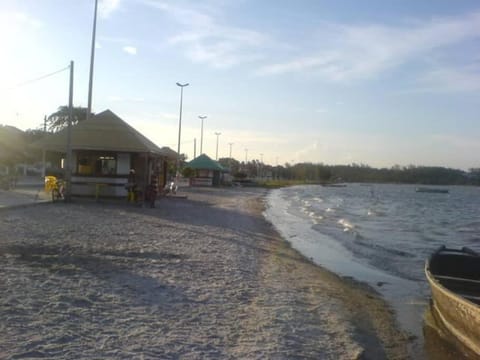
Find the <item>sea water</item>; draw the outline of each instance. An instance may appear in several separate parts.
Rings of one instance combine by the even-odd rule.
[[[413,185],[369,184],[349,184],[344,187],[325,187],[317,185],[296,186],[273,190],[268,196],[268,204],[265,215],[292,246],[320,265],[342,276],[352,277],[360,281],[367,282],[384,296],[396,310],[401,327],[421,338],[422,316],[430,295],[429,288],[424,275],[424,265],[427,258],[441,245],[457,248],[466,246],[480,252],[480,187],[448,186],[449,193],[438,193],[416,192]]]

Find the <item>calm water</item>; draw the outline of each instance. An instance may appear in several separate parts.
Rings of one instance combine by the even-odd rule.
[[[268,206],[265,215],[294,247],[319,264],[343,276],[350,276],[369,283],[384,295],[395,307],[402,327],[421,337],[422,315],[430,295],[423,271],[425,259],[440,246],[458,247],[467,246],[480,252],[480,188],[449,186],[449,194],[435,193],[417,193],[414,186],[407,185],[361,184],[349,184],[345,187],[300,186],[279,189],[271,192],[268,199]]]

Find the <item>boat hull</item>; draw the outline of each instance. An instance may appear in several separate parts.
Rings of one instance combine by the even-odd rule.
[[[426,276],[431,288],[433,309],[447,330],[459,340],[464,345],[480,356],[480,307],[476,304],[463,298],[463,297],[448,289],[439,282],[431,272],[429,266],[428,260],[425,267]]]

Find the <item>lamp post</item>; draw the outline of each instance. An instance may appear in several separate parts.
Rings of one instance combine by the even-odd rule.
[[[204,119],[208,118],[206,117],[208,116],[204,116],[200,115],[197,117],[201,119],[201,131],[200,148],[200,155],[204,154],[203,153],[203,127]]]
[[[69,93],[68,121],[67,124],[67,135],[66,154],[65,177],[66,190],[65,197],[65,201],[70,202],[71,200],[71,189],[72,157],[71,134],[71,130],[73,115],[73,92],[74,70],[74,63],[72,60],[70,63],[70,70]]]
[[[263,153],[260,153],[260,156],[261,158],[259,170],[260,170],[260,176],[263,180]]]
[[[89,76],[88,99],[88,104],[86,116],[87,121],[90,117],[92,105],[92,97],[93,79],[94,63],[95,49],[96,27],[97,18],[98,0],[95,0],[94,19],[93,23],[92,40],[91,46],[90,69]]]
[[[222,134],[219,132],[215,132],[216,137],[217,135],[216,148],[216,160],[218,160],[218,152],[219,136]]]
[[[189,83],[181,84],[178,82],[175,84],[181,88],[180,104],[179,123],[178,142],[177,153],[176,174],[177,181],[178,181],[180,162],[180,151],[181,131],[182,112],[183,100],[183,88],[189,85]]]
[[[232,145],[235,143],[229,143],[230,150],[229,153],[229,163],[230,173],[232,170]]]
[[[245,152],[245,165],[247,163],[248,159],[248,150],[246,147]]]

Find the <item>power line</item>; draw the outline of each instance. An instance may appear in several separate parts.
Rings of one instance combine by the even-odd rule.
[[[55,75],[61,72],[68,70],[70,67],[71,66],[66,66],[68,67],[63,68],[48,74],[32,79],[26,81],[18,84],[8,88],[6,89],[9,90],[27,85],[33,83],[40,81],[44,79]]]

